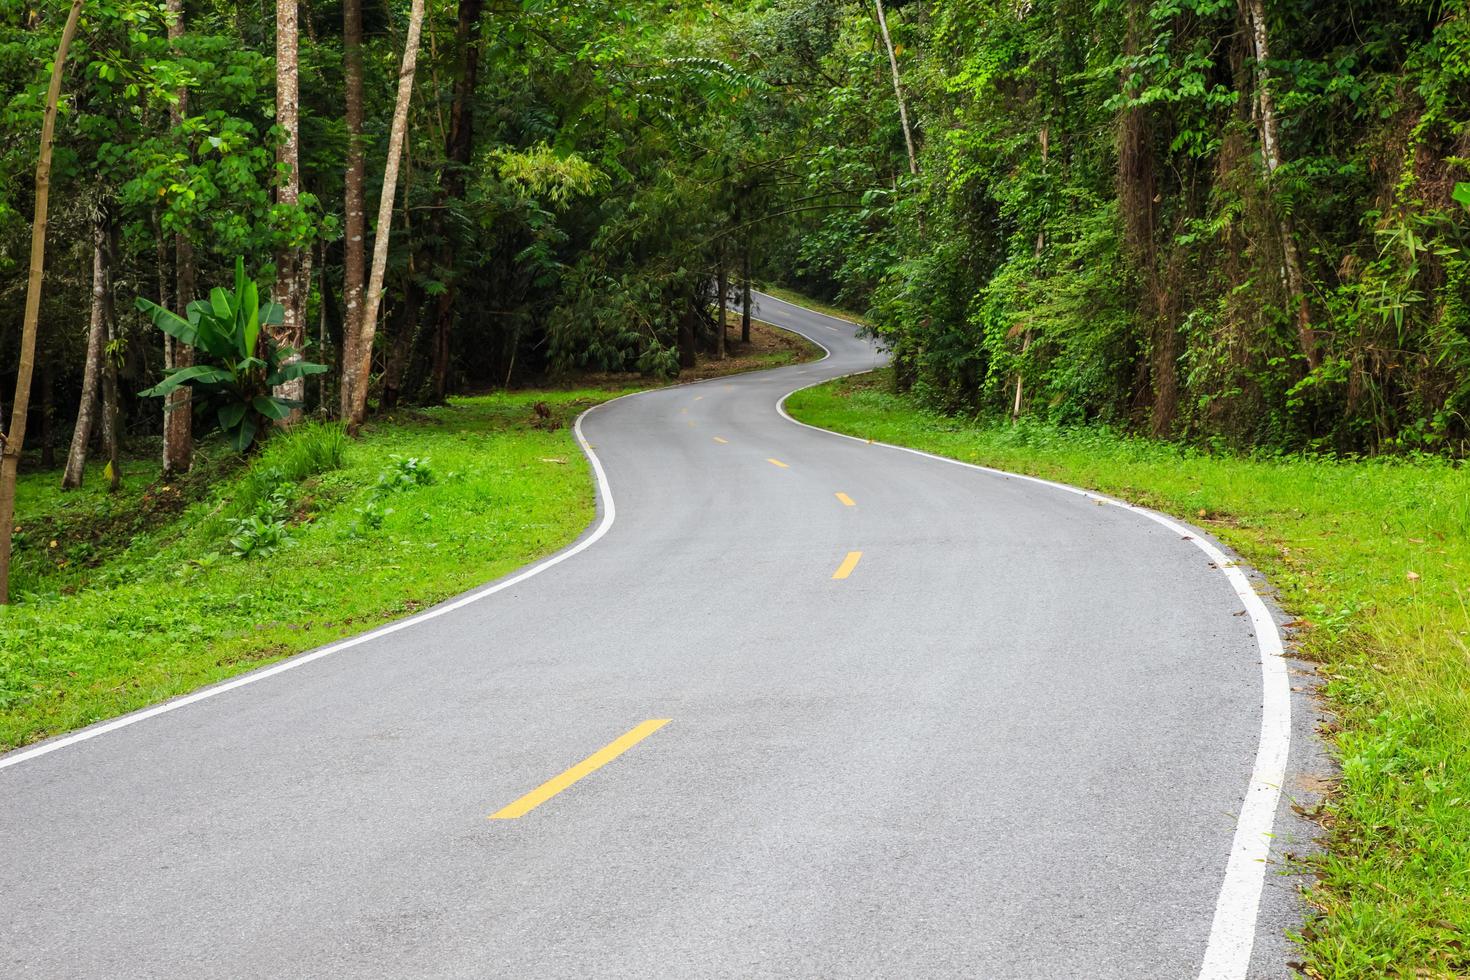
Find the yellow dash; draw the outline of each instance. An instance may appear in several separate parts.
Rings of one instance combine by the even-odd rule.
[[[853,571],[859,562],[863,553],[860,551],[853,551],[848,553],[844,560],[831,577],[835,580],[846,579]]]
[[[787,464],[776,459],[772,458],[768,458],[767,461],[772,464],[780,468],[789,468]]]
[[[696,424],[693,420],[689,420],[686,424],[690,427],[694,427]]]
[[[643,740],[669,723],[672,719],[650,719],[642,723],[584,760],[498,811],[490,815],[489,819],[514,819],[520,817],[588,775],[606,765]]]
[[[837,492],[835,495],[838,500],[844,505],[850,507],[855,506],[855,502],[848,494],[841,492]]]
[[[699,395],[694,398],[695,401],[702,400],[704,396],[703,395]]]
[[[727,444],[728,440],[718,436],[713,437],[714,441],[720,444]]]
[[[688,409],[686,408],[681,408],[680,411],[681,414],[688,414]]]

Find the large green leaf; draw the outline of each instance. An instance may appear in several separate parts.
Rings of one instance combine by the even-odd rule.
[[[240,327],[239,336],[239,353],[241,357],[249,357],[254,354],[261,327],[259,316],[258,290],[254,283],[247,281],[240,292],[238,299]]]
[[[142,397],[164,397],[184,383],[194,382],[203,384],[231,382],[235,378],[229,371],[209,365],[195,365],[175,370],[157,385],[139,393]]]
[[[279,421],[286,418],[290,415],[293,405],[286,400],[270,396],[256,396],[251,403],[252,407],[262,415],[273,420]]]
[[[258,425],[253,416],[246,412],[242,417],[238,425],[232,430],[227,433],[233,448],[242,453],[247,451],[253,443],[258,429]]]
[[[232,296],[221,287],[214,287],[210,294],[210,304],[214,316],[225,323],[232,323],[235,317],[235,310]]]
[[[321,374],[330,370],[327,365],[304,361],[297,361],[282,364],[267,377],[266,383],[274,387],[289,381],[308,376]]]
[[[232,401],[221,405],[217,411],[217,416],[221,429],[227,432],[236,428],[247,411],[247,405],[241,401]]]
[[[197,330],[193,324],[149,300],[139,297],[136,301],[136,308],[148,315],[153,323],[166,334],[173,337],[190,346],[195,346]]]

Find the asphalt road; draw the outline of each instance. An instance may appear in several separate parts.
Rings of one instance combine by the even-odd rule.
[[[1295,920],[1294,886],[1250,855],[1261,827],[1236,828],[1249,788],[1282,849],[1296,833],[1273,789],[1252,782],[1262,746],[1280,752],[1281,658],[1263,654],[1262,621],[1198,542],[1145,514],[1060,490],[803,428],[778,414],[777,401],[794,388],[873,366],[880,358],[850,325],[761,296],[757,315],[809,335],[832,351],[825,361],[619,399],[588,414],[580,427],[606,474],[600,522],[560,558],[395,629],[297,660],[163,712],[0,759],[0,975],[8,977],[1197,977],[1211,947],[1210,977],[1286,974],[1283,929]],[[537,789],[606,747],[583,778]]]

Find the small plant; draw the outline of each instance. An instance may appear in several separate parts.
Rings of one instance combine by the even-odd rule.
[[[431,485],[437,481],[428,458],[392,456],[390,464],[379,476],[375,490],[376,494],[384,494]]]
[[[230,543],[234,557],[242,559],[265,556],[272,553],[288,541],[287,524],[290,507],[290,485],[283,483],[258,503],[255,512],[246,517],[232,521]]]
[[[189,303],[185,319],[140,296],[135,303],[163,332],[200,352],[210,362],[176,369],[163,382],[139,394],[163,398],[182,385],[190,386],[194,394],[193,403],[202,415],[211,413],[235,450],[248,453],[262,428],[287,417],[300,403],[273,395],[274,387],[328,370],[325,365],[292,359],[296,352],[286,345],[277,345],[263,328],[282,324],[283,310],[279,303],[260,304],[256,284],[245,276],[243,259],[237,259],[233,294],[217,286],[208,299]]]

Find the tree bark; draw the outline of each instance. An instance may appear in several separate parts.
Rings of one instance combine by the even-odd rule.
[[[108,456],[109,490],[115,492],[121,489],[121,441],[117,363],[114,347],[118,334],[112,292],[112,269],[115,263],[116,247],[116,229],[108,219],[105,242],[105,288],[102,299],[102,307],[105,338],[102,360],[102,426],[103,444]]]
[[[276,0],[276,122],[282,131],[276,158],[281,181],[276,194],[276,204],[294,207],[299,203],[300,187],[299,154],[299,47],[298,0]],[[276,276],[271,298],[283,307],[282,323],[270,331],[277,346],[290,346],[296,353],[290,358],[297,361],[304,340],[303,303],[300,287],[301,250],[293,245],[278,247],[275,257]],[[297,379],[275,388],[277,397],[300,400],[304,389],[304,379]],[[299,409],[280,424],[290,425],[299,419]]]
[[[344,181],[344,227],[343,340],[339,354],[339,369],[340,414],[346,419],[352,412],[350,373],[357,361],[356,352],[362,329],[362,313],[366,263],[365,242],[365,151],[363,141],[363,72],[361,0],[343,0],[345,119],[348,137],[347,166]]]
[[[192,391],[187,385],[175,389],[168,397],[164,409],[165,414],[162,467],[165,478],[188,472],[192,464]],[[173,271],[176,284],[177,312],[185,317],[188,304],[194,299],[195,283],[195,261],[192,243],[182,232],[174,235],[175,266]],[[165,336],[165,367],[171,369],[190,367],[194,362],[193,348]],[[183,0],[166,0],[169,16],[168,37],[173,48],[185,31]],[[180,87],[176,92],[176,103],[170,107],[170,124],[176,131],[181,128],[188,109],[188,87]],[[172,299],[162,299],[164,270],[160,269],[160,305],[173,310]],[[167,247],[160,236],[160,259],[166,259]]]
[[[1275,174],[1281,164],[1279,123],[1270,89],[1271,79],[1268,63],[1270,58],[1269,41],[1263,0],[1243,0],[1241,9],[1251,37],[1256,85],[1256,98],[1263,162],[1268,188],[1274,192]],[[1283,277],[1291,300],[1296,304],[1299,347],[1310,369],[1315,370],[1321,363],[1316,334],[1311,322],[1310,308],[1294,224],[1289,214],[1282,212],[1273,199],[1272,206],[1276,213],[1283,258]]]
[[[93,260],[91,310],[80,403],[62,483],[64,490],[82,487],[90,440],[96,424],[107,331],[106,300],[110,287],[107,248],[107,220],[101,207],[97,206],[93,211]]]
[[[717,279],[718,301],[718,320],[715,335],[715,356],[717,360],[723,360],[726,355],[728,304],[728,280],[725,266],[723,248],[718,259]]]
[[[15,497],[20,456],[23,446],[34,366],[44,262],[51,162],[55,120],[66,56],[75,33],[83,0],[73,0],[53,64],[42,128],[35,182],[35,202],[27,293],[23,316],[19,363],[9,431],[0,435],[0,604],[8,604]]]
[[[465,191],[465,175],[473,153],[473,100],[477,84],[480,55],[480,26],[484,0],[460,0],[456,30],[458,62],[445,149],[446,162],[441,172],[440,187],[431,221],[430,237],[438,241],[436,261],[437,273],[445,287],[435,303],[435,352],[433,368],[433,389],[435,401],[443,402],[449,391],[451,342],[456,297],[455,248],[444,219],[446,202],[463,198]]]
[[[365,418],[372,350],[388,255],[394,198],[406,132],[424,10],[424,0],[413,0],[399,81],[375,234],[372,266],[362,310],[361,332],[344,388],[349,388],[350,409],[346,414],[349,432],[357,433]]]
[[[896,53],[888,28],[882,0],[875,0],[878,22],[890,64],[894,89],[897,101],[903,133],[905,139],[911,175],[918,175],[918,168],[915,147],[902,88],[900,74],[896,59]]]
[[[741,341],[743,345],[748,345],[751,341],[751,322],[752,316],[751,309],[752,299],[751,260],[748,243],[744,250],[742,258],[742,305],[741,328]]]

